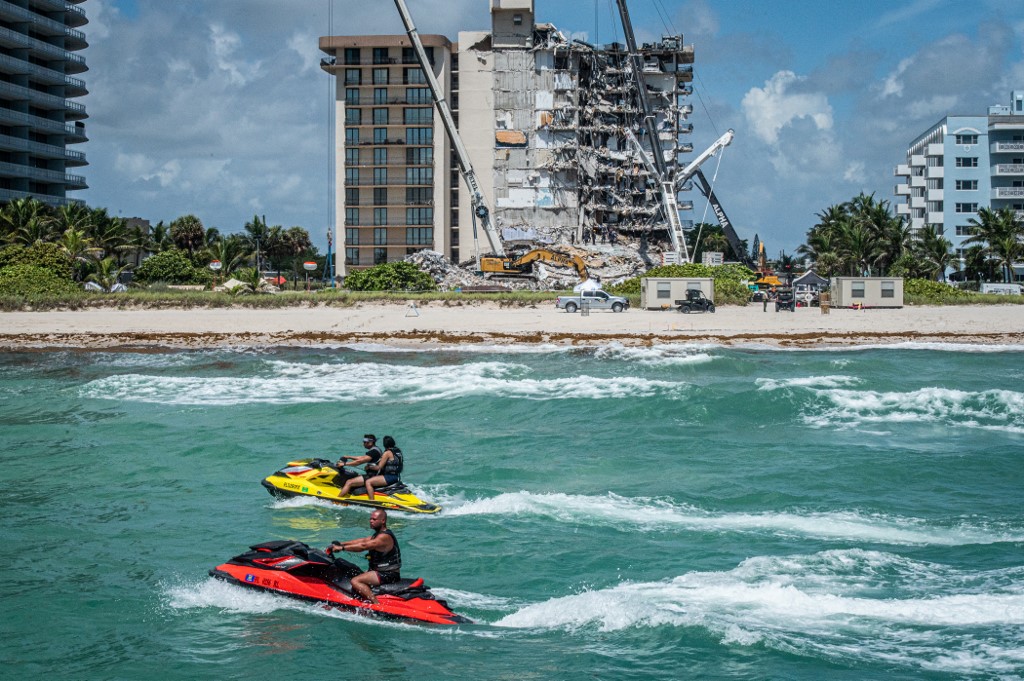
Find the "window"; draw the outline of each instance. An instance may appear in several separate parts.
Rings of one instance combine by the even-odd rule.
[[[386,187],[375,187],[373,190],[373,202],[375,206],[382,206],[387,205],[388,202],[387,197],[388,191]]]
[[[978,167],[978,157],[956,157],[956,167],[961,168],[974,168]]]
[[[389,120],[388,113],[388,109],[384,108],[374,108],[372,112],[373,120],[373,124],[378,125],[387,125]]]
[[[405,47],[402,51],[402,62],[405,64],[415,64],[419,63],[414,47]],[[432,65],[435,63],[433,47],[425,47],[428,63]]]
[[[361,69],[356,68],[354,69],[345,69],[345,74],[344,81],[345,85],[357,85],[361,84],[361,77],[362,73]]]
[[[976,191],[978,188],[978,180],[956,180],[955,186],[956,190],[967,191]]]
[[[374,264],[383,264],[387,262],[387,248],[374,248]]]
[[[345,203],[351,206],[355,206],[359,205],[360,201],[360,192],[358,188],[345,188]]]
[[[360,48],[344,48],[344,63],[347,65],[358,65],[360,62]]]
[[[345,101],[347,105],[354,106],[358,106],[360,98],[360,90],[357,88],[346,88],[345,93]]]
[[[374,208],[374,225],[388,225],[388,213],[387,208]],[[386,243],[386,230],[382,230],[385,232],[385,241],[377,241],[375,236],[375,243]]]
[[[351,245],[359,245],[359,229],[355,228],[348,228],[348,226],[345,230],[345,240],[346,244]]]
[[[361,118],[362,110],[358,108],[346,108],[345,115],[345,125],[361,125]]]
[[[403,71],[403,83],[407,85],[414,84],[428,84],[424,72],[419,68],[405,68]]]
[[[358,145],[360,140],[360,131],[355,128],[345,129],[346,140],[345,141],[346,145]]]
[[[405,124],[430,124],[433,120],[433,108],[408,108],[403,111],[403,120]]]
[[[657,290],[656,297],[659,299],[671,299],[671,282],[657,282]]]
[[[432,201],[432,189],[428,187],[407,187],[405,191],[405,196],[406,204],[410,205],[423,204],[430,204]]]
[[[373,64],[388,64],[388,48],[384,47],[373,48]]]
[[[433,160],[433,149],[429,147],[406,148],[406,164],[411,165],[431,165]]]
[[[429,225],[433,224],[433,208],[406,208],[406,224],[411,225]]]
[[[375,165],[386,165],[388,160],[388,148],[374,148],[373,151],[373,161]]]
[[[955,137],[955,143],[959,145],[973,145],[978,144],[978,140],[979,138],[977,134],[957,134]]]
[[[881,281],[881,298],[895,298],[895,282],[891,281]]]
[[[387,88],[375,88],[374,93],[373,104],[386,104],[388,100],[388,93]]]
[[[432,104],[432,96],[429,88],[406,88],[406,102],[409,104]]]
[[[360,173],[359,168],[345,168],[345,183],[348,184],[358,185],[360,181]]]
[[[521,26],[523,22],[523,15],[519,13],[513,14],[513,24],[516,26]]]
[[[374,144],[382,144],[386,143],[387,139],[387,128],[373,128],[373,140]]]
[[[345,253],[346,251],[345,261],[346,265],[359,265],[359,248],[346,248]]]
[[[430,145],[433,141],[433,128],[406,128],[406,144],[419,145]]]
[[[359,164],[360,152],[358,148],[345,148],[345,162],[347,166],[353,166]]]
[[[433,183],[433,168],[406,168],[406,184],[411,185],[429,185]]]
[[[346,207],[345,212],[345,221],[346,225],[351,225],[355,226],[359,225],[360,213],[358,208],[350,208]]]
[[[851,283],[851,298],[865,298],[865,282],[861,281],[855,281]]]
[[[417,245],[433,245],[433,227],[406,227],[406,243]]]
[[[389,80],[388,75],[390,71],[386,68],[374,68],[372,71],[372,84],[388,84]]]
[[[955,232],[956,236],[971,236],[973,233],[973,227],[968,225],[957,225],[955,228]]]
[[[974,213],[978,211],[978,203],[955,203],[955,213]]]
[[[387,168],[373,168],[373,185],[385,185],[388,183]]]
[[[387,245],[387,227],[375,227],[373,231],[374,231],[374,245]]]

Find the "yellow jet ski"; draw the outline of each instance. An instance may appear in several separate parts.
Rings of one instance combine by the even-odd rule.
[[[312,458],[289,462],[286,467],[267,477],[261,483],[272,496],[286,498],[307,496],[345,505],[357,505],[405,512],[430,514],[439,512],[442,507],[424,501],[415,496],[401,481],[374,491],[374,500],[368,498],[365,487],[352,488],[352,494],[341,496],[341,488],[347,479],[359,474],[345,467],[339,468],[327,459]]]

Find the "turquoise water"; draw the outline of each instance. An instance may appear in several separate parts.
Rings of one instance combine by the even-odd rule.
[[[764,679],[1021,678],[1024,665],[1024,348],[906,346],[849,351],[804,351],[684,346],[582,350],[490,347],[413,353],[373,347],[132,353],[29,352],[0,355],[0,489],[5,555],[1,584],[0,660],[7,678],[140,679],[342,678],[439,679]],[[207,577],[207,570],[258,541],[292,537],[316,545],[368,534],[368,511],[307,501],[274,501],[258,482],[293,457],[357,453],[363,432],[394,435],[406,453],[406,479],[417,493],[445,506],[439,516],[390,516],[402,544],[406,576],[419,576],[475,624],[446,628],[378,621],[233,587]]]

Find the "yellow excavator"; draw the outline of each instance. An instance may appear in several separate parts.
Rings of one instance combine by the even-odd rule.
[[[480,258],[480,268],[485,276],[492,275],[525,277],[531,274],[534,262],[538,261],[565,266],[574,267],[581,281],[587,281],[589,276],[586,266],[581,257],[545,248],[536,248],[522,254],[502,257],[484,256]]]

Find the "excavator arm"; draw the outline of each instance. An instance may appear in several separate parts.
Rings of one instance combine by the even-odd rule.
[[[524,274],[528,272],[533,262],[537,261],[575,268],[581,281],[589,280],[589,274],[585,262],[578,256],[543,248],[531,250],[517,257],[500,258],[496,257],[483,257],[480,262],[481,270],[485,273],[511,275],[515,276]]]

